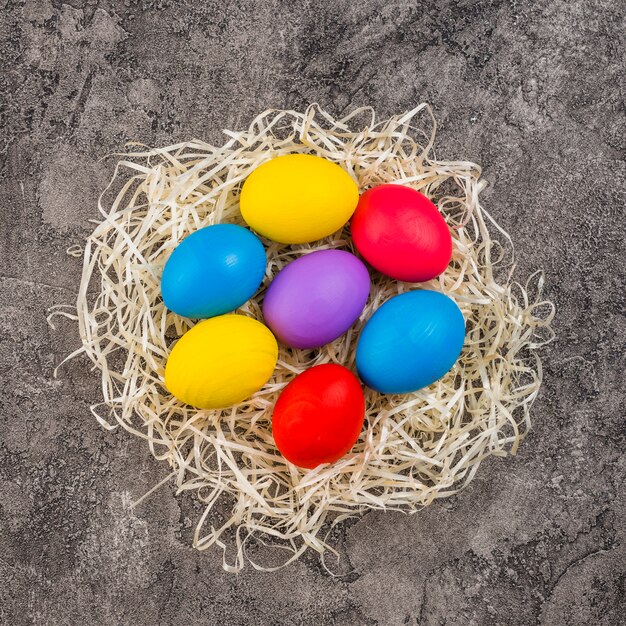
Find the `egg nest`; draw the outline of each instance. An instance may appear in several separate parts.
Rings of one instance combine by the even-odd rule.
[[[84,260],[75,316],[62,306],[51,312],[77,318],[82,347],[70,357],[85,354],[101,374],[104,399],[91,409],[100,424],[110,430],[120,427],[145,440],[153,456],[169,464],[179,492],[192,491],[204,507],[194,532],[194,546],[202,551],[215,546],[223,551],[223,568],[237,572],[249,561],[254,567],[269,569],[289,563],[310,548],[322,554],[333,548],[328,531],[349,517],[374,509],[398,510],[412,513],[469,485],[484,458],[515,453],[530,427],[530,408],[540,389],[542,371],[537,349],[552,339],[553,304],[541,298],[543,276],[536,272],[523,284],[512,281],[513,251],[510,237],[480,205],[479,194],[484,185],[480,167],[471,162],[437,160],[433,148],[436,124],[429,106],[424,103],[409,112],[379,121],[371,108],[361,108],[338,120],[314,104],[304,112],[269,110],[256,117],[246,131],[225,131],[227,142],[217,147],[199,140],[153,149],[131,143],[116,165],[113,179],[98,201],[103,218],[82,248],[67,251]],[[197,410],[177,400],[164,388],[164,367],[173,342],[195,323],[166,310],[161,298],[160,278],[166,259],[183,238],[205,226],[225,222],[243,224],[238,202],[242,183],[255,168],[276,156],[298,152],[311,153],[337,163],[353,176],[361,191],[382,183],[398,183],[416,188],[436,203],[452,232],[453,253],[450,265],[439,278],[417,285],[400,282],[373,272],[371,296],[357,323],[335,342],[315,350],[297,350],[281,346],[275,373],[267,385],[247,401],[223,410]],[[455,300],[466,319],[466,338],[462,354],[450,372],[434,384],[408,395],[385,395],[365,389],[366,411],[363,432],[350,453],[336,462],[307,470],[290,465],[279,453],[272,437],[271,416],[277,397],[290,380],[311,366],[332,362],[354,369],[356,342],[362,327],[378,307],[392,296],[417,288],[439,290]],[[265,240],[268,261],[265,279],[258,294],[238,311],[261,321],[262,296],[272,279],[288,263],[312,250],[338,248],[355,252],[347,225],[340,233],[312,244],[286,245]],[[289,550],[282,560],[266,553],[265,545]]]

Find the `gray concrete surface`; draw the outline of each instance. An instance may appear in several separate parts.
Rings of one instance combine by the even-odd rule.
[[[0,624],[258,625],[614,625],[626,623],[625,415],[625,226],[624,7],[621,1],[518,0],[414,2],[391,0],[247,1],[185,0],[2,0],[0,183],[2,234],[1,288],[0,539]],[[97,195],[112,166],[97,159],[132,138],[155,146],[197,136],[217,142],[222,128],[239,128],[265,107],[302,107],[315,100],[336,113],[369,103],[383,115],[404,110],[423,100],[431,101],[441,124],[437,152],[480,162],[491,185],[484,197],[487,208],[514,234],[520,277],[544,267],[548,294],[558,305],[557,341],[545,351],[545,386],[534,408],[534,430],[515,459],[487,461],[470,489],[415,516],[374,513],[344,527],[337,537],[346,576],[330,578],[313,555],[272,575],[248,569],[237,577],[222,571],[218,553],[196,553],[190,546],[198,508],[166,487],[132,512],[128,503],[167,474],[138,439],[100,429],[87,408],[100,394],[97,378],[82,360],[71,363],[57,381],[51,376],[54,365],[78,344],[73,324],[61,321],[54,332],[44,322],[47,307],[74,299],[80,266],[64,252],[89,232]]]

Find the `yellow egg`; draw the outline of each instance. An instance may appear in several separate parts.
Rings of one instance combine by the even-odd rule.
[[[244,219],[250,227],[266,238],[282,243],[291,244],[311,242],[332,234],[344,226],[355,210],[359,198],[358,187],[347,172],[335,163],[313,155],[301,154],[290,154],[273,159],[261,165],[248,177],[243,186],[240,199],[240,208]]]
[[[240,315],[231,314],[208,319],[199,323],[184,334],[175,345],[168,359],[165,371],[165,384],[169,392],[182,401],[195,407],[205,409],[222,408],[241,402],[260,389],[270,378],[275,368],[278,352],[277,343],[271,331],[259,321]]]

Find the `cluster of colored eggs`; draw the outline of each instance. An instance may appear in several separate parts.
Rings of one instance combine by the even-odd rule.
[[[356,255],[337,249],[312,251],[285,266],[270,283],[263,302],[264,324],[247,316],[231,314],[257,292],[266,273],[266,254],[261,240],[248,229],[230,223],[205,227],[185,238],[172,253],[164,268],[161,285],[164,304],[177,315],[203,320],[182,336],[171,351],[165,370],[165,386],[177,398],[200,409],[223,408],[246,400],[271,378],[278,358],[278,341],[294,349],[314,349],[332,342],[349,330],[364,310],[371,287],[368,268]],[[352,240],[363,259],[383,274],[406,282],[427,282],[444,271],[451,259],[452,243],[448,227],[434,204],[419,192],[401,185],[382,184],[361,194],[349,174],[334,163],[312,155],[295,154],[274,158],[257,168],[243,184],[239,206],[245,222],[263,237],[285,244],[309,243],[330,235],[350,221]],[[437,291],[415,290],[393,297],[379,307],[365,325],[357,342],[356,363],[358,375],[367,386],[382,393],[408,393],[429,385],[449,371],[461,352],[465,334],[464,318],[454,301]],[[357,440],[364,421],[365,401],[359,378],[340,364],[314,366],[294,378],[282,391],[272,413],[272,428],[276,445],[287,460],[306,469],[335,460],[347,453]]]

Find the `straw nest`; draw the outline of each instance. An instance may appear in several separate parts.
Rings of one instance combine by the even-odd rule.
[[[98,421],[107,429],[121,428],[145,440],[155,458],[169,463],[179,491],[191,491],[206,506],[195,529],[194,544],[199,549],[222,548],[224,569],[238,572],[251,557],[245,548],[260,541],[289,550],[285,563],[311,548],[321,553],[332,548],[324,541],[329,528],[348,517],[372,509],[392,509],[413,512],[468,485],[486,456],[514,454],[530,427],[530,408],[539,390],[543,374],[536,349],[553,338],[549,325],[555,311],[551,303],[541,300],[542,276],[539,272],[522,285],[512,281],[513,260],[511,238],[480,205],[481,169],[472,162],[439,160],[434,156],[435,119],[425,103],[407,113],[378,121],[372,109],[359,109],[339,121],[315,105],[303,112],[270,110],[259,115],[246,131],[226,133],[228,140],[220,147],[196,140],[153,150],[129,143],[129,152],[119,156],[113,179],[98,203],[103,217],[82,249],[68,251],[84,260],[75,316],[62,306],[51,312],[77,318],[82,347],[70,357],[85,354],[101,374],[104,400],[91,408]],[[444,274],[426,284],[408,285],[373,272],[371,297],[357,324],[341,338],[319,350],[303,351],[281,347],[277,366],[271,381],[249,400],[222,411],[197,410],[181,403],[163,388],[164,365],[173,342],[195,323],[165,310],[160,293],[160,273],[170,253],[184,237],[202,227],[221,222],[242,223],[238,202],[241,185],[253,169],[275,156],[297,152],[313,153],[342,165],[364,190],[380,183],[397,182],[420,190],[435,202],[452,230],[453,260]],[[438,289],[455,300],[465,316],[467,332],[463,353],[451,371],[437,383],[409,395],[382,395],[366,389],[366,418],[361,436],[351,453],[337,462],[308,471],[289,465],[278,453],[271,434],[271,414],[278,394],[295,375],[314,365],[333,361],[354,369],[355,348],[360,329],[378,307],[390,297],[414,288]],[[260,292],[239,311],[260,320],[264,290],[283,266],[312,249],[341,248],[354,251],[347,226],[341,233],[311,245],[287,246],[267,241],[268,270]]]

